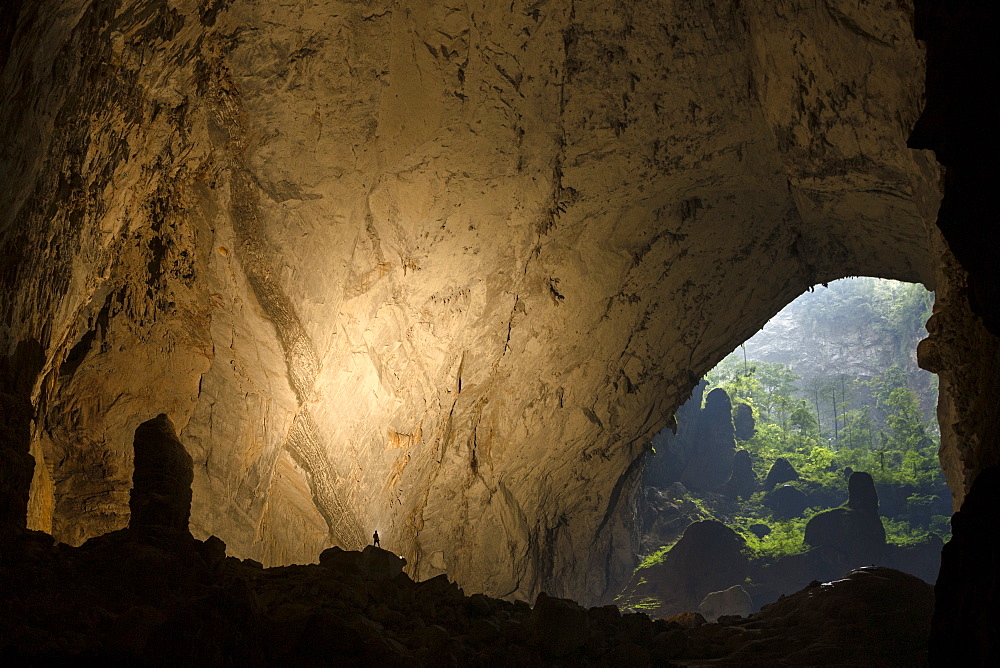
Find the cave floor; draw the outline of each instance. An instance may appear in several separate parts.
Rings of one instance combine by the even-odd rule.
[[[933,590],[917,578],[886,568],[862,568],[833,583],[814,583],[746,618],[730,617],[709,625],[694,612],[654,621],[642,613],[621,614],[614,605],[585,609],[573,602],[540,594],[534,605],[466,594],[444,576],[416,583],[401,570],[406,562],[387,551],[368,546],[364,552],[325,551],[319,564],[264,569],[255,562],[226,556],[224,543],[214,537],[202,542],[177,529],[146,527],[141,530],[123,530],[94,539],[77,548],[54,543],[49,535],[23,531],[5,537],[0,588],[0,657],[23,662],[95,659],[150,665],[333,665],[343,662],[358,665],[531,666],[554,665],[690,666],[713,665],[797,665],[926,666],[926,645],[933,606]]]

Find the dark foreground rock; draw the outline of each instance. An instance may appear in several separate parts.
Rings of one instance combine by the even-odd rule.
[[[405,560],[373,545],[358,553],[331,547],[320,555],[320,564],[265,568],[256,562],[227,556],[225,544],[217,538],[195,540],[182,522],[190,512],[190,459],[179,444],[169,421],[162,415],[137,429],[133,503],[136,514],[128,528],[95,538],[77,548],[55,543],[51,537],[8,522],[0,534],[0,654],[5,665],[85,665],[358,666],[666,666],[678,662],[713,660],[726,664],[849,665],[920,665],[933,607],[933,591],[918,579],[887,569],[863,569],[838,582],[810,587],[747,618],[720,616],[721,624],[707,624],[701,615],[688,611],[669,620],[652,620],[643,613],[621,613],[614,605],[587,609],[570,600],[539,594],[535,605],[467,595],[444,575],[416,583],[404,572]],[[671,569],[716,565],[696,584],[677,582],[682,595],[697,605],[696,591],[722,589],[744,579],[747,565],[735,533],[715,521],[692,524],[667,560]],[[24,494],[16,488],[9,497],[24,503]]]
[[[780,656],[779,665],[802,666],[834,665],[843,666],[927,666],[927,642],[934,605],[933,588],[918,578],[889,568],[870,567],[854,570],[840,580],[812,585],[763,608],[761,612],[712,632],[696,630],[690,634],[688,657],[716,653],[721,665],[767,665]]]
[[[746,618],[726,617],[707,625],[695,612],[655,621],[640,613],[622,614],[614,605],[586,609],[573,602],[540,594],[534,606],[465,593],[442,577],[415,583],[403,572],[390,578],[366,576],[361,567],[366,557],[354,551],[355,559],[327,560],[327,564],[262,569],[257,563],[218,556],[219,540],[202,542],[168,528],[146,529],[140,534],[125,530],[90,541],[79,549],[55,544],[45,535],[26,532],[5,551],[3,584],[0,588],[0,652],[6,665],[63,664],[101,661],[116,665],[268,665],[563,666],[596,665],[667,666],[702,660],[721,665],[926,665],[925,648],[933,606],[933,589],[916,578],[884,568],[861,569],[836,582],[813,585]]]

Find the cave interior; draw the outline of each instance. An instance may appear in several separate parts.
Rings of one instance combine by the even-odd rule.
[[[1000,255],[992,238],[997,113],[983,94],[995,59],[996,5],[972,0],[625,3],[573,0],[503,4],[411,0],[326,3],[249,0],[15,0],[0,7],[0,331],[0,525],[4,654],[12,658],[323,664],[334,656],[372,665],[411,659],[422,665],[654,664],[667,660],[751,661],[754,632],[768,638],[767,655],[807,665],[871,660],[903,665],[994,665],[999,659],[1000,394]],[[921,283],[936,293],[919,364],[939,376],[940,459],[955,510],[933,597],[893,571],[863,568],[833,585],[817,583],[748,620],[709,625],[626,614],[605,605],[636,564],[635,500],[649,443],[708,370],[808,287],[848,276],[873,276]],[[886,641],[856,618],[901,630]],[[821,637],[797,635],[790,614]],[[368,545],[376,529],[386,550]]]

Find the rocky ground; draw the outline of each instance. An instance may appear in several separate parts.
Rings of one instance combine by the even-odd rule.
[[[710,625],[697,613],[685,612],[668,619],[652,619],[644,613],[622,613],[615,605],[586,609],[572,601],[540,593],[533,604],[466,594],[443,574],[417,583],[405,572],[406,560],[373,545],[361,551],[323,550],[317,564],[264,568],[256,561],[227,556],[225,543],[214,536],[202,541],[190,535],[191,460],[164,414],[137,428],[129,526],[72,547],[25,527],[26,490],[28,462],[11,448],[0,448],[0,510],[0,553],[0,658],[8,665],[102,661],[117,665],[379,665],[462,666],[619,665],[623,666],[774,663],[792,665],[919,665],[925,656],[934,592],[921,580],[890,569],[862,569],[834,583],[815,584],[748,617],[724,617]]]
[[[859,569],[837,582],[813,584],[747,618],[725,617],[711,625],[694,612],[655,621],[643,613],[623,614],[615,606],[584,608],[573,602],[540,594],[533,605],[466,594],[444,576],[416,583],[403,571],[404,561],[388,551],[369,546],[362,552],[325,550],[319,564],[264,569],[255,562],[225,556],[225,544],[214,538],[199,542],[184,531],[164,526],[117,531],[73,549],[35,531],[7,537],[0,589],[0,654],[8,664],[95,659],[149,665],[332,665],[342,661],[357,665],[500,666],[569,665],[923,665],[933,606],[933,591],[919,579],[886,568]]]

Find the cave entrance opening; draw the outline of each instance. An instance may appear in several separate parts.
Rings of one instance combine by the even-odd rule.
[[[777,314],[759,331],[708,372],[676,415],[676,425],[654,437],[637,503],[641,562],[617,601],[621,606],[666,615],[701,607],[707,593],[743,586],[755,610],[812,582],[839,578],[853,568],[875,564],[893,567],[933,583],[940,563],[940,550],[950,531],[951,502],[948,487],[937,458],[940,436],[936,418],[937,377],[917,366],[916,349],[931,311],[934,295],[917,284],[871,278],[848,278],[812,288]]]

